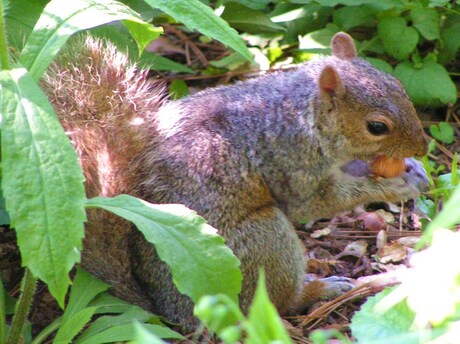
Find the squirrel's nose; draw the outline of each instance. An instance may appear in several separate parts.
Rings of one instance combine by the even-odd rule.
[[[419,138],[419,142],[417,144],[418,149],[415,155],[415,157],[421,157],[427,154],[428,152],[428,143],[429,143],[427,135],[423,133]]]

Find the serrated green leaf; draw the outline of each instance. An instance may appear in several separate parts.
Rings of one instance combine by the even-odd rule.
[[[109,285],[99,280],[82,269],[77,269],[77,272],[73,282],[68,303],[66,307],[63,315],[62,320],[63,325],[65,325],[69,319],[73,317],[73,315],[87,307],[88,303],[92,300],[99,294],[108,289]]]
[[[85,192],[83,184],[84,178],[79,167],[76,154],[46,97],[24,68],[0,72],[2,121],[1,149],[2,159],[2,187],[6,201],[6,207],[11,217],[11,224],[16,230],[23,265],[29,267],[32,273],[47,284],[52,294],[62,307],[69,282],[68,272],[80,258],[80,252],[84,233],[83,223],[86,219],[84,207]]]
[[[190,29],[196,29],[205,35],[220,41],[238,52],[249,61],[252,61],[252,57],[243,41],[238,35],[236,31],[232,28],[222,19],[214,14],[211,8],[205,5],[198,0],[146,0],[144,1],[154,8],[158,8],[169,15],[185,24]]]
[[[453,127],[448,123],[444,122],[441,122],[437,125],[430,125],[429,129],[432,136],[439,141],[444,142],[442,143],[450,144],[454,142],[455,140],[455,135]]]
[[[96,309],[95,307],[88,307],[90,308],[85,308],[72,315],[64,324],[63,322],[59,329],[53,342],[53,344],[66,344],[71,343],[73,338],[78,334],[91,319]]]
[[[98,197],[87,201],[87,206],[105,209],[133,222],[144,235],[149,242],[154,244],[159,257],[170,266],[174,280],[179,291],[189,296],[195,303],[204,295],[226,294],[235,301],[240,290],[242,279],[238,260],[224,243],[224,239],[216,234],[216,230],[205,223],[204,219],[196,215],[196,213],[181,205],[154,205],[127,195],[120,195],[113,198]]]
[[[128,7],[117,1],[113,0],[74,0],[70,1],[52,0],[46,6],[26,44],[20,55],[20,63],[29,70],[33,79],[38,80],[61,48],[72,34],[81,30],[90,28],[117,20],[125,20],[143,23],[139,15]],[[143,28],[141,24],[137,29]]]
[[[293,343],[290,338],[274,306],[269,299],[266,287],[264,274],[262,271],[259,275],[258,285],[255,294],[253,302],[249,310],[248,321],[246,328],[248,336],[247,337],[246,343],[250,344],[281,343],[289,344]]]
[[[419,69],[409,61],[405,61],[397,65],[395,69],[395,75],[404,85],[408,93],[414,104],[424,106],[430,106],[434,107],[456,102],[457,96],[457,92],[455,84],[453,83],[444,67],[431,59],[425,59]]]
[[[424,37],[429,40],[434,40],[440,38],[440,15],[438,11],[434,8],[420,7],[416,7],[411,10],[410,16],[412,20],[414,26],[420,33]]]
[[[377,28],[378,30],[378,35],[382,42],[387,52],[392,56],[400,60],[407,58],[409,54],[413,52],[417,45],[419,38],[417,31],[413,27],[409,27],[405,19],[400,17],[383,17],[378,24]]]
[[[337,9],[333,14],[333,22],[339,27],[343,30],[346,31],[352,28],[362,26],[367,27],[371,26],[375,26],[375,11],[369,6],[362,5],[360,6],[347,6]]]
[[[237,3],[227,3],[221,17],[233,27],[241,31],[254,34],[264,33],[281,32],[286,30],[284,27],[273,22],[262,12],[249,8]]]

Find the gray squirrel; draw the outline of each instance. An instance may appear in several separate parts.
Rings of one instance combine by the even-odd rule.
[[[253,297],[260,267],[264,267],[269,295],[281,315],[296,310],[311,299],[334,295],[341,289],[340,282],[317,282],[314,289],[304,283],[305,253],[292,222],[332,216],[338,212],[372,201],[398,201],[417,197],[426,184],[426,173],[414,157],[420,157],[427,152],[427,142],[414,107],[399,81],[359,58],[352,38],[343,32],[332,37],[332,56],[320,58],[300,65],[292,70],[275,72],[229,86],[208,89],[176,101],[167,101],[163,87],[157,83],[148,81],[146,72],[137,70],[110,44],[88,37],[84,43],[68,48],[48,71],[42,83],[79,156],[86,178],[87,197],[131,194],[153,203],[181,203],[194,210],[216,228],[241,262],[243,281],[239,304],[246,311]],[[168,268],[158,257],[155,250],[129,222],[103,211],[89,210],[82,260],[83,267],[112,286],[113,294],[190,328],[196,326],[191,300],[177,291]],[[376,179],[369,171],[368,162],[379,155],[406,160],[406,171],[399,177]]]

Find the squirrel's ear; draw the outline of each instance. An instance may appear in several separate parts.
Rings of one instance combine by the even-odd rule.
[[[330,66],[325,66],[321,72],[318,81],[318,85],[321,92],[331,95],[341,93],[343,89],[342,81],[338,73],[334,67]]]
[[[333,36],[331,43],[332,55],[340,59],[345,60],[350,60],[357,57],[356,47],[353,40],[351,36],[343,32],[339,32]]]

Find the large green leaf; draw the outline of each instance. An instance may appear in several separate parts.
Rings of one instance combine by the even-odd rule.
[[[429,40],[434,40],[440,38],[440,15],[438,11],[434,8],[420,7],[416,7],[411,10],[411,18],[414,26],[420,33],[424,37]]]
[[[87,206],[105,209],[133,222],[144,235],[148,241],[154,244],[160,258],[171,267],[173,278],[179,291],[187,295],[196,303],[202,296],[222,293],[227,295],[236,301],[240,290],[242,277],[239,268],[239,261],[224,243],[224,239],[216,234],[216,230],[205,223],[205,220],[189,209],[181,205],[154,205],[127,195],[120,195],[113,198],[96,197],[87,201]]]
[[[230,47],[244,56],[247,60],[252,61],[252,57],[243,41],[238,35],[236,31],[232,28],[221,18],[214,14],[211,8],[205,5],[200,0],[146,0],[144,1],[154,8],[158,8],[184,24],[191,29],[196,29],[205,35],[220,41]]]
[[[430,106],[434,107],[456,102],[457,96],[457,92],[456,87],[445,68],[430,58],[426,58],[422,64],[416,65],[409,61],[405,61],[397,65],[395,69],[395,75],[404,85],[413,102],[417,105],[424,106]]]
[[[1,129],[2,185],[7,209],[11,217],[11,224],[16,230],[23,265],[28,267],[35,276],[47,283],[51,292],[62,306],[69,282],[68,272],[80,258],[81,241],[84,234],[83,223],[86,219],[84,208],[85,193],[83,184],[84,178],[79,167],[76,154],[46,97],[24,68],[0,72],[2,125]]]
[[[405,19],[400,17],[388,16],[390,17],[383,17],[380,21],[377,28],[378,30],[378,35],[382,42],[387,52],[392,56],[400,60],[407,58],[409,54],[413,52],[417,45],[419,37],[417,32],[413,27],[409,27]]]
[[[74,0],[70,1],[52,0],[45,8],[27,42],[20,56],[20,63],[25,67],[29,69],[33,79],[38,80],[49,65],[57,53],[71,35],[76,32],[117,20],[127,20],[136,23],[128,27],[135,33],[135,38],[141,39],[140,47],[145,45],[146,36],[154,38],[159,34],[156,30],[151,31],[151,25],[143,22],[138,14],[128,7],[117,1],[113,0]]]

